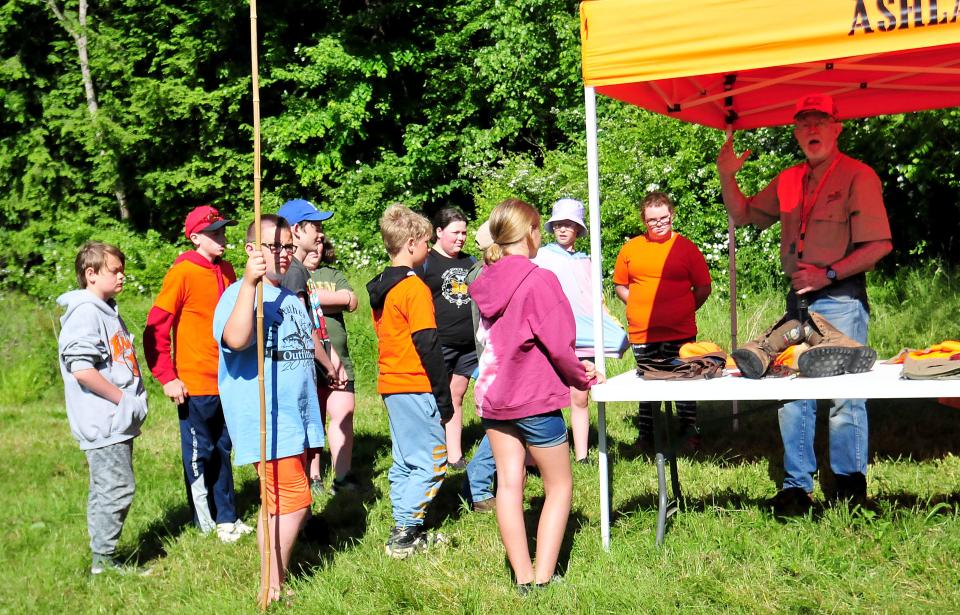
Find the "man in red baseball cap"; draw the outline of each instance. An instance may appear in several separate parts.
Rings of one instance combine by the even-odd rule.
[[[883,201],[881,183],[875,172],[868,166],[841,153],[836,144],[842,129],[837,108],[830,94],[811,93],[797,100],[794,116],[794,136],[807,160],[783,171],[756,195],[747,198],[737,184],[736,175],[749,155],[749,150],[738,156],[734,151],[732,134],[719,151],[717,165],[725,207],[736,225],[752,224],[762,229],[781,222],[781,264],[791,283],[784,322],[800,318],[801,298],[805,299],[810,312],[817,312],[845,335],[865,346],[867,339],[868,310],[865,273],[892,249],[890,228]],[[785,479],[782,490],[769,502],[777,515],[804,514],[811,506],[816,459],[813,446],[817,401],[800,399],[780,408],[779,419],[784,448]],[[836,477],[836,499],[865,504],[868,453],[866,400],[835,400],[829,417],[830,465]],[[840,372],[862,370],[860,365],[847,365]]]
[[[195,522],[203,533],[215,531],[222,542],[233,542],[253,530],[237,518],[230,454],[232,443],[224,421],[217,380],[219,359],[217,343],[213,336],[213,317],[216,304],[226,288],[237,279],[232,265],[222,259],[226,244],[225,227],[236,225],[235,221],[224,218],[216,208],[203,204],[189,212],[184,222],[184,233],[195,248],[180,255],[164,278],[162,287],[149,314],[144,336],[144,349],[149,369],[162,385],[164,392],[178,407],[184,475],[188,500]]]

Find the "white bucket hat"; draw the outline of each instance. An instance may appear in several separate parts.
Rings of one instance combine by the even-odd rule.
[[[553,233],[553,222],[565,220],[569,220],[578,225],[577,234],[578,237],[585,235],[588,231],[583,219],[584,211],[583,203],[577,200],[570,198],[564,198],[555,202],[552,207],[552,216],[546,223],[544,227],[547,232]]]

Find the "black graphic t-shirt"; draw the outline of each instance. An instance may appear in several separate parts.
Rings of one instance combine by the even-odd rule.
[[[436,250],[431,249],[423,266],[417,269],[417,273],[431,290],[434,302],[439,339],[443,346],[472,348],[474,344],[471,311],[471,300],[468,294],[465,279],[470,269],[476,261],[473,257],[461,252],[456,258],[450,258],[441,254]]]

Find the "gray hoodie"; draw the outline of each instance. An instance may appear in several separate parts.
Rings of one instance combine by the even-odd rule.
[[[118,312],[114,301],[105,302],[87,290],[74,290],[61,295],[56,302],[67,310],[61,318],[61,330],[58,341],[59,362],[65,388],[66,409],[72,433],[82,450],[95,449],[128,440],[138,435],[147,414],[147,397],[134,349],[133,340]],[[117,405],[95,394],[79,384],[73,373],[93,367],[122,391],[121,402]]]

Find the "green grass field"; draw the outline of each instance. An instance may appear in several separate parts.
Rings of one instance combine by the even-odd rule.
[[[330,540],[299,544],[291,585],[296,595],[289,606],[272,606],[271,611],[297,613],[426,613],[821,612],[960,612],[960,472],[958,412],[926,400],[870,402],[871,458],[869,493],[878,506],[875,514],[855,515],[844,509],[819,506],[811,517],[780,522],[762,509],[762,501],[775,493],[783,467],[774,405],[740,404],[739,430],[733,431],[728,402],[701,405],[704,450],[679,462],[688,508],[671,522],[663,548],[654,547],[656,476],[651,460],[629,450],[635,435],[630,404],[607,405],[614,468],[612,549],[604,553],[599,534],[599,491],[596,465],[574,467],[575,499],[560,563],[565,581],[524,599],[515,593],[493,516],[468,512],[456,497],[465,475],[449,474],[427,522],[444,532],[452,542],[409,561],[393,561],[382,552],[391,523],[386,473],[391,460],[386,414],[375,392],[375,345],[365,304],[348,322],[358,374],[356,470],[375,487],[369,497],[329,497],[313,505],[330,527]],[[0,295],[0,347],[6,364],[0,372],[0,448],[5,454],[0,474],[5,496],[0,502],[0,613],[253,613],[258,579],[258,554],[253,536],[227,546],[191,527],[182,482],[175,408],[150,381],[150,417],[134,448],[138,491],[119,546],[121,554],[153,569],[152,576],[90,578],[85,515],[88,468],[68,429],[55,355],[59,311],[14,294]],[[875,316],[870,340],[882,355],[959,336],[960,284],[956,275],[930,271],[872,283]],[[773,291],[748,298],[741,307],[741,341],[779,317],[780,297]],[[701,338],[727,343],[726,305],[714,297],[700,313]],[[258,490],[254,474],[248,466],[235,472],[240,512],[249,524],[255,523]],[[121,294],[119,303],[131,330],[140,336],[150,301]],[[527,485],[529,518],[535,520],[542,500],[542,482],[532,476]],[[480,437],[479,426],[468,397],[466,434],[472,443]],[[818,425],[819,466],[826,467],[826,424]],[[611,375],[632,368],[632,359],[610,363]],[[353,276],[358,289],[367,278]],[[818,478],[829,484],[829,470]]]

